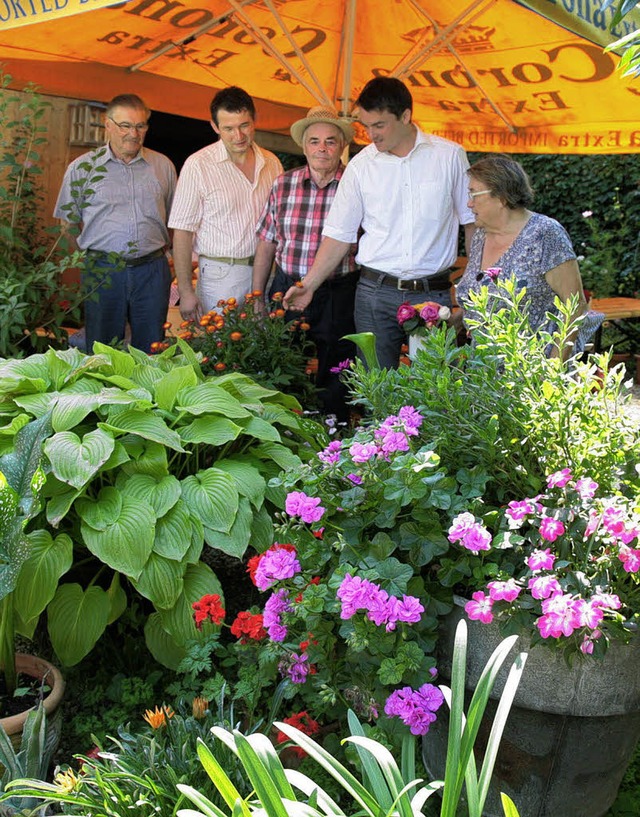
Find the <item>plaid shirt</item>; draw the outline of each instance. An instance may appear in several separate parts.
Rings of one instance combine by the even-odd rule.
[[[307,166],[286,172],[278,177],[273,184],[268,200],[257,227],[258,239],[276,244],[276,263],[287,275],[303,278],[311,267],[322,238],[322,230],[325,219],[333,201],[344,167],[340,165],[334,179],[323,188],[319,188],[312,179]],[[332,275],[345,275],[355,270],[355,244]]]

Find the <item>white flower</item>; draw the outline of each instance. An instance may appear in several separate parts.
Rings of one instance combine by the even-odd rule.
[[[582,212],[582,217],[586,219],[591,217],[593,214],[593,212],[589,210],[586,210]]]
[[[448,320],[451,316],[451,311],[449,307],[445,306],[441,306],[438,313],[439,320]]]

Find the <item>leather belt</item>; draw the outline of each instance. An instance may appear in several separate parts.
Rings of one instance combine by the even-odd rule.
[[[397,277],[362,265],[360,273],[361,278],[373,281],[383,286],[389,286],[401,291],[445,291],[450,289],[451,285],[449,277],[450,269],[432,276],[428,276],[412,279],[401,279]]]
[[[137,267],[149,263],[154,260],[164,256],[164,249],[160,248],[143,256],[136,258],[127,258],[123,256],[119,256],[119,260],[124,263],[125,267]],[[108,260],[113,254],[108,252],[89,250],[87,253],[90,257],[98,259]]]
[[[253,265],[254,261],[254,256],[250,256],[245,258],[219,257],[215,257],[204,255],[200,256],[204,258],[212,261],[229,265],[238,265],[249,266]]]

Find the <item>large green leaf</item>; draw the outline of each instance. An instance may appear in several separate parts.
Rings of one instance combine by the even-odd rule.
[[[0,437],[14,438],[18,431],[30,422],[31,418],[28,414],[18,414],[20,415],[13,416],[10,421],[6,425],[0,426]]]
[[[114,573],[111,584],[107,592],[110,602],[110,610],[108,624],[110,624],[117,620],[125,611],[128,602],[126,593],[121,584],[119,573]]]
[[[48,416],[44,416],[24,426],[16,435],[14,442],[14,449],[11,453],[3,455],[0,459],[0,470],[5,476],[8,483],[18,496],[18,504],[24,516],[30,516],[35,508],[36,498],[34,491],[33,479],[42,461],[42,449],[43,443],[51,432],[50,420]]]
[[[109,618],[111,604],[108,594],[98,586],[92,585],[84,592],[79,584],[65,584],[59,588],[47,611],[48,621],[48,631],[54,651],[62,663],[68,667],[76,664],[89,653],[106,628]]]
[[[188,425],[180,429],[180,434],[183,441],[191,443],[204,443],[214,446],[222,446],[231,441],[235,440],[243,431],[242,427],[228,419],[220,416],[211,415],[197,418]]]
[[[14,591],[14,607],[22,620],[26,622],[39,616],[54,596],[60,579],[71,568],[73,561],[73,544],[68,534],[60,534],[54,540],[48,530],[41,529],[30,533],[27,537],[30,548],[30,555],[23,567]]]
[[[94,354],[99,354],[103,362],[103,369],[109,368],[113,374],[129,377],[133,371],[136,364],[134,359],[129,353],[101,343],[94,344]]]
[[[173,368],[160,379],[155,385],[155,396],[158,407],[163,410],[170,411],[174,408],[178,392],[183,389],[194,386],[199,382],[192,366],[182,366]]]
[[[138,579],[131,581],[138,592],[153,603],[157,609],[168,609],[174,606],[183,588],[183,575],[186,568],[179,562],[171,560],[152,552]]]
[[[254,437],[260,440],[276,442],[281,442],[281,437],[277,429],[270,423],[258,417],[254,416],[245,421],[240,422],[243,428],[243,434]]]
[[[51,463],[52,470],[57,478],[78,489],[83,488],[107,461],[114,450],[115,442],[112,436],[102,429],[98,428],[84,435],[82,439],[72,431],[59,432],[45,442],[44,450]]]
[[[116,487],[108,486],[100,491],[98,502],[91,498],[86,497],[78,498],[74,508],[82,520],[96,530],[103,531],[115,523],[122,513],[123,495]]]
[[[117,519],[102,530],[95,529],[91,524],[91,518],[85,509],[85,515],[89,521],[81,523],[81,534],[88,549],[98,558],[113,569],[123,573],[133,579],[138,579],[152,551],[154,538],[155,515],[152,507],[143,500],[124,495],[121,509]],[[96,505],[101,503],[99,495]]]
[[[149,440],[157,442],[179,452],[184,452],[179,435],[167,426],[163,420],[159,417],[144,411],[136,409],[124,409],[126,410],[111,413],[108,422],[98,424],[100,428],[115,433],[132,433]]]
[[[221,532],[210,528],[205,525],[204,536],[206,543],[211,547],[221,550],[229,555],[242,558],[251,540],[251,528],[253,520],[253,513],[248,499],[241,497],[233,525],[228,533]]]
[[[50,413],[52,402],[55,400],[56,392],[45,392],[44,389],[42,391],[34,394],[28,394],[20,396],[14,398],[16,405],[22,408],[35,418],[40,418]],[[0,380],[0,389],[2,384]]]
[[[172,670],[176,671],[180,663],[186,655],[186,647],[176,644],[176,642],[162,626],[161,618],[158,613],[153,613],[148,618],[144,628],[145,639],[147,647],[155,660]]]
[[[187,555],[192,538],[194,523],[186,504],[181,498],[166,514],[157,520],[155,528],[154,552],[166,558],[181,562]],[[199,552],[196,561],[199,557]]]
[[[117,487],[121,492],[146,501],[153,507],[157,518],[164,516],[179,500],[181,496],[181,484],[174,475],[164,475],[158,480],[148,474],[135,474],[118,480]]]
[[[239,455],[222,459],[216,462],[216,468],[224,471],[234,478],[238,492],[249,499],[255,508],[260,508],[264,501],[266,482],[259,469],[257,460]]]
[[[262,459],[271,459],[283,470],[295,470],[301,466],[301,462],[300,458],[283,445],[272,442],[266,442],[252,448],[252,454]]]
[[[124,473],[141,473],[148,474],[158,479],[169,473],[167,451],[163,445],[131,435],[122,438],[122,444],[132,460],[123,467]]]
[[[74,384],[73,390],[65,391],[57,396],[52,412],[52,426],[55,431],[63,431],[72,429],[82,422],[89,413],[104,405],[127,405],[135,402],[135,398],[119,389],[109,388],[100,389],[99,382],[83,380],[81,384],[95,383],[95,386],[89,389],[84,388],[80,389],[78,384]]]
[[[191,513],[197,516],[205,526],[223,532],[229,532],[234,522],[238,506],[239,498],[234,479],[230,475],[219,469],[213,467],[186,478],[182,481],[183,499],[187,504]]]
[[[210,380],[196,386],[183,389],[178,395],[176,403],[176,409],[194,415],[199,415],[213,413],[232,418],[248,417],[250,413],[242,404],[225,390],[219,387],[217,378],[214,380]]]
[[[221,586],[213,571],[206,564],[199,563],[188,567],[184,577],[183,591],[172,609],[159,611],[162,626],[178,644],[183,646],[190,640],[198,638],[199,634],[194,623],[192,604],[208,594],[218,594],[223,601],[223,594]]]
[[[258,510],[254,510],[253,515],[253,519],[251,525],[250,542],[252,546],[258,553],[262,553],[272,545],[274,540],[274,527],[271,515],[267,512],[266,508],[263,507]]]

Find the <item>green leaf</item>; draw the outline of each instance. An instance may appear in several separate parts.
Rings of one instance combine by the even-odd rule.
[[[166,411],[171,411],[174,407],[178,393],[184,388],[194,386],[199,382],[192,366],[182,366],[173,368],[160,379],[155,385],[155,394],[156,402],[159,408]]]
[[[123,493],[113,486],[107,486],[101,490],[98,502],[87,497],[80,497],[75,504],[75,509],[82,520],[96,530],[103,531],[115,523],[122,512]]]
[[[253,506],[257,509],[263,505],[266,485],[266,481],[256,466],[256,461],[248,457],[236,456],[221,459],[215,463],[217,468],[233,476],[239,494],[248,498]]]
[[[60,534],[54,540],[48,530],[38,530],[28,534],[30,554],[24,565],[17,582],[13,598],[14,607],[22,620],[26,622],[39,616],[54,596],[60,579],[71,568],[73,561],[73,546],[70,537],[65,534]]]
[[[251,448],[252,454],[261,459],[271,459],[283,470],[287,471],[299,468],[302,464],[300,458],[283,445],[272,442],[266,442]]]
[[[234,523],[238,508],[239,498],[234,479],[230,475],[219,469],[213,467],[186,478],[182,482],[182,493],[191,513],[197,516],[206,527],[222,532],[228,533]]]
[[[193,523],[186,503],[180,499],[165,515],[157,520],[155,528],[155,537],[153,551],[157,554],[176,561],[183,561],[189,549],[193,530]]]
[[[241,418],[250,416],[250,412],[236,399],[220,386],[216,377],[216,382],[211,380],[193,387],[184,389],[178,394],[176,402],[176,409],[193,415],[210,414],[217,414],[231,418]]]
[[[93,584],[84,592],[79,584],[65,584],[59,588],[47,611],[48,631],[54,651],[65,666],[72,666],[76,664],[89,653],[106,628],[111,605],[108,593]]]
[[[99,559],[113,569],[135,579],[139,577],[153,549],[155,521],[155,515],[150,505],[142,500],[123,495],[121,509],[115,521],[100,531],[92,526],[93,518],[88,509],[84,509],[85,518],[81,524],[81,534],[88,549]],[[102,494],[106,489],[100,492],[96,506],[100,504]]]
[[[163,665],[176,672],[179,665],[186,655],[186,650],[184,646],[180,646],[176,642],[162,626],[160,615],[157,613],[153,613],[148,618],[144,628],[145,640],[147,646],[154,659]]]
[[[115,433],[131,433],[148,440],[153,441],[179,452],[184,452],[179,435],[168,427],[161,418],[141,410],[133,409],[127,409],[123,411],[113,412],[109,417],[109,421],[104,423],[98,423],[99,428]]]
[[[192,423],[180,429],[180,436],[183,441],[191,443],[203,443],[214,446],[222,446],[236,439],[243,431],[242,427],[224,417],[213,416],[197,417]]]
[[[159,480],[147,474],[134,474],[124,480],[119,480],[117,486],[125,495],[144,500],[152,506],[157,518],[163,517],[179,500],[181,496],[181,484],[174,475],[164,475]]]
[[[103,464],[107,462],[115,447],[115,442],[112,436],[99,428],[84,435],[82,440],[73,432],[69,431],[59,432],[45,442],[44,450],[51,463],[52,470],[57,478],[77,489],[83,488],[97,472]]]
[[[229,555],[241,559],[251,541],[253,514],[249,501],[245,498],[241,497],[232,527],[228,533],[213,530],[205,525],[204,530],[204,537],[207,544],[211,547],[220,550]]]
[[[368,332],[361,332],[361,333],[345,335],[343,339],[351,341],[356,344],[363,354],[366,364],[369,369],[381,369],[377,355],[375,343],[375,334]]]
[[[168,609],[173,607],[182,591],[185,566],[179,562],[171,560],[152,552],[142,571],[137,579],[131,581],[140,594],[151,601],[157,609]]]

